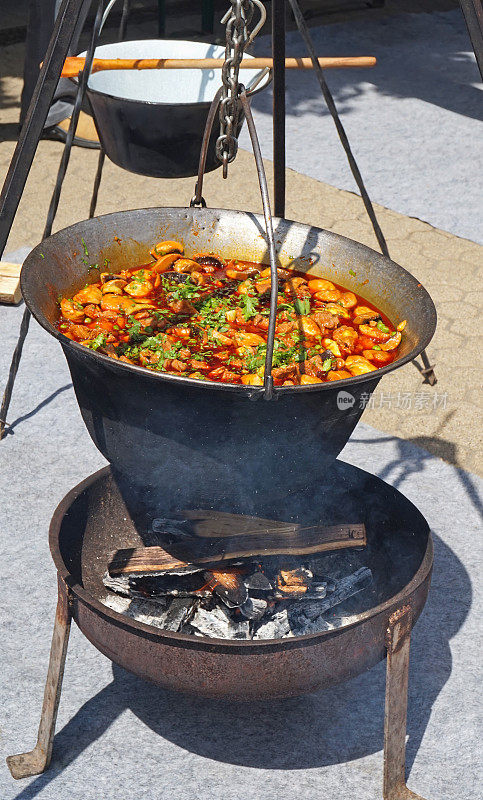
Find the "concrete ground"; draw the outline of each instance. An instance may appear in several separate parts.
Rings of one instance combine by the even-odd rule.
[[[376,207],[393,258],[416,275],[430,291],[439,314],[438,330],[428,352],[439,376],[436,387],[425,386],[411,364],[384,378],[342,456],[396,486],[422,510],[435,534],[435,573],[427,607],[413,634],[408,733],[409,786],[429,800],[476,800],[482,794],[477,745],[478,635],[481,629],[475,592],[482,557],[478,545],[481,482],[474,473],[483,471],[481,452],[481,360],[478,332],[483,249],[478,244],[382,206]],[[74,629],[71,640],[51,772],[15,785],[5,766],[0,767],[0,797],[10,800],[140,797],[186,800],[206,795],[213,800],[289,796],[368,800],[381,796],[384,664],[334,690],[295,700],[251,706],[188,700],[147,686],[108,662]],[[55,576],[45,537],[49,519],[58,501],[76,483],[104,463],[82,424],[60,347],[34,323],[28,337],[9,415],[9,433],[0,445],[0,506],[6,534],[1,573],[4,601],[0,610],[3,639],[2,742],[4,755],[33,747],[46,672],[55,600]],[[329,229],[377,247],[358,195],[287,169],[287,217]],[[97,213],[154,205],[185,205],[193,193],[194,180],[164,181],[129,175],[107,161]],[[7,252],[24,251],[39,242],[62,146],[42,141],[7,246]],[[21,78],[22,45],[4,47],[0,64],[0,175],[4,174],[14,148]],[[260,211],[258,186],[251,155],[242,149],[225,183],[218,172],[207,175],[205,196],[209,205]],[[55,227],[60,228],[86,217],[97,158],[94,152],[74,149]],[[0,376],[6,376],[23,308],[0,308]],[[471,210],[465,192],[460,205]],[[393,8],[380,18],[398,17]],[[365,170],[370,186],[370,164]]]
[[[328,70],[326,76],[371,198],[385,206],[410,216],[415,216],[452,233],[483,243],[481,180],[473,180],[476,175],[483,176],[483,89],[461,10],[428,14],[406,14],[378,19],[368,14],[355,25],[351,20],[312,29],[316,52],[326,55],[352,54],[377,56],[377,67],[365,70]],[[299,172],[343,189],[357,190],[332,120],[326,108],[315,76],[297,71],[287,71],[287,165]],[[254,98],[257,125],[266,156],[271,157],[272,104],[270,94],[265,91]],[[305,55],[304,45],[297,30],[287,34],[287,54]],[[268,53],[270,44],[267,36],[256,41],[255,53]],[[249,146],[249,136],[246,128],[240,139],[242,146]]]

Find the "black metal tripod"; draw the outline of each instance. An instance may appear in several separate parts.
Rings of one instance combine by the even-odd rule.
[[[91,0],[63,0],[20,136],[0,196],[0,254],[4,250],[32,163],[53,96],[79,15],[90,5]],[[284,217],[285,209],[285,18],[286,0],[272,0],[272,44],[273,68],[274,208],[276,216]],[[322,70],[318,63],[309,31],[296,0],[289,0],[298,27],[305,42],[326,103],[332,116],[382,252],[388,256],[388,248],[372,206]],[[103,1],[98,0],[97,13],[84,69],[80,77],[74,109],[51,201],[43,238],[50,236],[67,167],[79,113],[86,89],[89,73],[101,23]],[[0,440],[4,434],[8,409],[30,319],[30,312],[25,310],[0,410]],[[428,383],[435,384],[436,378],[424,350],[421,355],[423,366],[413,362]],[[105,154],[101,150],[91,203],[90,216],[94,214]],[[127,14],[123,13],[119,38],[124,38]]]

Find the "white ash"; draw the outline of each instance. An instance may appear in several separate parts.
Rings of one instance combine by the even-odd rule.
[[[265,614],[267,610],[268,604],[267,600],[248,597],[247,599],[240,608],[241,613],[248,619],[257,620],[261,619]]]
[[[115,577],[110,575],[108,571],[105,571],[103,578],[103,584],[117,594],[127,597],[131,597],[132,595],[130,578],[126,575],[120,575]]]
[[[192,632],[213,638],[236,639],[246,639],[250,638],[250,629],[248,620],[234,621],[227,610],[219,604],[211,610],[199,607],[191,619],[188,627]],[[183,630],[183,632],[190,632],[190,631]]]
[[[177,632],[181,629],[182,625],[186,623],[190,617],[195,611],[199,601],[194,600],[191,598],[174,598],[170,604],[165,617],[163,627],[167,630]]]
[[[165,629],[165,621],[167,614],[167,602],[163,597],[161,601],[145,600],[137,598],[128,598],[119,596],[109,595],[101,599],[102,603],[113,610],[123,614],[139,622],[156,627],[161,629]]]
[[[286,637],[293,635],[288,617],[287,609],[283,609],[275,612],[271,618],[261,624],[253,635],[253,639],[269,639]]]
[[[193,588],[191,596],[184,591],[185,576],[179,579],[183,587],[176,596],[176,583],[169,589],[170,595],[165,594],[167,586],[160,585],[162,594],[151,596],[151,591],[157,592],[158,582],[153,585],[149,576],[144,583],[141,575],[135,579],[124,576],[113,578],[105,574],[104,583],[117,593],[103,600],[105,605],[136,620],[160,629],[208,637],[245,640],[249,639],[262,640],[299,636],[341,627],[349,621],[352,614],[360,613],[361,603],[357,595],[365,589],[363,604],[371,599],[374,588],[371,570],[360,566],[360,555],[332,554],[309,561],[311,570],[305,570],[304,575],[309,581],[306,593],[296,598],[280,594],[274,587],[277,583],[276,572],[265,575],[260,569],[245,577],[243,582],[248,591],[248,599],[236,610],[227,607],[215,594],[208,591],[208,599]],[[278,599],[278,603],[269,602]]]

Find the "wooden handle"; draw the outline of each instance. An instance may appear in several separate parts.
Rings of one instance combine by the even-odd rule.
[[[223,66],[224,60],[214,58],[196,59],[102,59],[94,58],[92,66],[92,72],[111,70],[177,69],[219,69]],[[361,56],[359,57],[322,57],[317,60],[322,68],[365,68],[375,66],[376,58],[372,56]],[[65,61],[61,77],[77,77],[84,67],[85,59],[80,57],[69,57]],[[257,69],[272,68],[274,61],[270,58],[253,58],[241,62],[240,67],[244,69]],[[286,58],[285,63],[286,69],[312,69],[312,63],[311,58]]]

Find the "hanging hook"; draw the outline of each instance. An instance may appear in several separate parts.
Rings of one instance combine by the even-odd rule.
[[[260,19],[258,23],[253,30],[248,39],[246,45],[247,47],[252,44],[255,38],[265,23],[267,18],[267,13],[265,7],[261,1],[262,0],[252,0],[253,3],[259,8],[260,12]]]
[[[252,0],[253,4],[257,6],[260,12],[260,19],[247,40],[246,44],[247,48],[251,43],[252,44],[255,38],[265,23],[267,18],[267,14],[266,9],[261,0]],[[231,14],[231,8],[226,13],[221,20],[221,24],[226,24]]]

